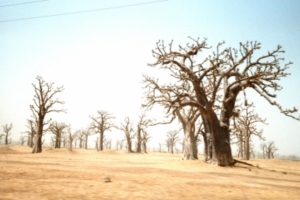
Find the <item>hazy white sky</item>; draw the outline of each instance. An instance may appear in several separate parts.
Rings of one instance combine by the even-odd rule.
[[[32,103],[33,93],[32,83],[36,83],[35,77],[39,75],[49,82],[55,82],[55,86],[64,86],[66,90],[56,96],[67,103],[60,107],[68,110],[67,114],[53,114],[48,116],[55,120],[71,124],[74,129],[87,127],[91,121],[88,116],[95,115],[97,110],[107,110],[116,116],[116,124],[120,123],[126,115],[136,122],[138,116],[141,112],[142,95],[141,82],[143,73],[152,73],[146,63],[153,63],[151,52],[159,38],[168,42],[173,39],[178,44],[189,43],[188,36],[203,38],[207,36],[209,45],[215,46],[219,42],[224,40],[227,46],[238,47],[239,42],[253,41],[257,40],[262,43],[261,53],[273,50],[279,43],[287,51],[284,55],[286,62],[290,61],[294,62],[289,71],[292,75],[280,82],[284,88],[278,95],[278,100],[285,108],[300,107],[300,95],[298,91],[300,84],[300,61],[299,57],[300,53],[300,2],[296,0],[292,1],[267,0],[263,1],[229,1],[171,0],[137,6],[104,10],[79,14],[18,21],[4,22],[8,20],[100,9],[152,2],[147,0],[50,0],[44,2],[3,7],[0,8],[0,125],[13,123],[13,140],[18,141],[21,132],[26,130],[26,120],[31,114],[29,107]],[[279,154],[300,154],[299,142],[300,138],[300,126],[299,122],[284,116],[274,107],[259,99],[258,95],[248,93],[249,100],[255,102],[257,111],[262,118],[267,118],[269,125],[264,127],[264,135],[268,141],[275,141]],[[161,126],[149,129],[151,136],[150,145],[155,146],[165,138],[166,131],[173,128],[172,126]],[[25,0],[0,0],[0,6],[29,2]],[[115,130],[107,133],[107,137],[123,137],[122,131]],[[164,114],[158,110],[150,115],[160,119]],[[260,142],[255,143],[257,151]],[[90,142],[95,139],[91,137]]]

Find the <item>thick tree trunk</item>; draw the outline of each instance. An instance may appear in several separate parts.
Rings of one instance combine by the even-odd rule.
[[[245,139],[244,150],[244,155],[243,159],[248,160],[250,159],[250,148],[249,147],[250,139],[247,135]]]
[[[219,121],[216,115],[212,109],[209,112],[209,116],[207,116],[211,127],[212,135],[211,133],[212,139],[212,157],[211,162],[212,164],[216,164],[220,166],[229,166],[234,164],[234,161],[232,157],[230,142],[229,124],[229,120]]]
[[[103,132],[100,132],[100,133],[99,137],[100,135],[99,140],[99,151],[103,151],[103,141],[104,137],[102,136],[104,136]]]
[[[132,152],[132,144],[130,138],[127,138],[127,152],[130,153]]]
[[[39,118],[37,129],[36,136],[34,144],[34,147],[32,153],[41,153],[42,151],[42,142],[43,126],[44,120],[43,118]]]
[[[55,148],[60,148],[60,133],[57,133],[55,143]]]
[[[141,130],[139,126],[137,128],[137,146],[136,151],[137,153],[141,153],[141,142],[142,144],[141,135]]]
[[[145,153],[147,153],[147,146],[145,141],[143,141],[142,144],[144,152]]]
[[[183,159],[188,160],[193,160],[198,159],[198,155],[197,146],[196,140],[194,134],[194,124],[188,122],[185,124],[184,137],[184,146]]]
[[[211,130],[210,125],[207,119],[204,115],[201,115],[202,120],[204,127],[204,132],[202,132],[203,139],[204,143],[204,160],[205,162],[211,160],[212,158],[212,147]]]
[[[88,135],[86,135],[85,140],[85,149],[89,148],[87,147],[88,145]]]

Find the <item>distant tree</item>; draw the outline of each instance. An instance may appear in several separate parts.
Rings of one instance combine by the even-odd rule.
[[[77,135],[79,132],[80,131],[76,131],[72,133],[71,128],[69,125],[67,135],[69,147],[70,150],[72,150],[73,141],[74,141],[77,136]]]
[[[116,143],[116,150],[120,150],[118,149],[122,150],[123,148],[123,144],[124,146],[125,139],[120,139],[122,140],[117,140]]]
[[[13,126],[12,122],[10,125],[6,124],[3,126],[1,127],[3,127],[3,131],[4,133],[0,135],[4,138],[4,144],[8,145],[9,144],[11,143],[11,138],[8,138],[11,136],[11,132],[10,131],[12,130]]]
[[[111,138],[109,139],[105,137],[104,138],[104,142],[103,140],[104,146],[104,148],[107,149],[111,149],[112,139]]]
[[[159,146],[158,151],[161,152],[162,152],[162,143],[159,143]]]
[[[79,148],[83,148],[85,143],[85,139],[86,137],[83,130],[78,130],[77,133],[77,138],[79,142]]]
[[[98,146],[99,151],[102,151],[103,149],[103,145],[104,135],[105,131],[109,131],[113,128],[115,127],[114,123],[111,121],[116,118],[111,114],[106,111],[97,111],[98,116],[95,117],[91,116],[90,117],[92,120],[90,127],[95,133],[99,133],[99,144],[98,142],[99,148]]]
[[[142,132],[145,131],[146,131],[147,127],[153,122],[149,119],[146,119],[146,115],[144,112],[143,114],[139,116],[139,119],[137,125],[136,134],[137,144],[136,151],[137,153],[141,153],[142,149]]]
[[[257,123],[260,123],[267,124],[265,119],[260,118],[254,111],[253,108],[254,108],[253,104],[249,104],[245,107],[239,106],[238,113],[238,115],[233,117],[233,130],[231,131],[232,135],[236,138],[238,146],[239,152],[239,156],[246,160],[250,160],[250,149],[251,151],[250,142],[251,136],[257,136],[257,137],[262,140],[266,140],[265,139],[262,135],[263,134],[263,130],[258,130],[256,126]]]
[[[20,145],[24,146],[23,145],[25,144],[27,136],[21,135],[20,138]]]
[[[55,136],[51,136],[50,139],[50,145],[53,147],[55,147],[56,143],[56,139]]]
[[[49,130],[54,136],[55,140],[55,144],[54,148],[61,148],[62,138],[64,137],[62,137],[64,133],[64,131],[68,126],[67,124],[63,123],[59,123],[56,121],[52,122],[49,126]]]
[[[88,127],[89,128],[82,129],[81,131],[84,137],[84,143],[85,141],[84,148],[87,149],[88,147],[88,137],[92,134],[92,130]]]
[[[52,107],[56,104],[64,104],[64,102],[56,98],[54,101],[54,96],[58,93],[62,92],[64,90],[63,86],[59,87],[58,86],[55,90],[53,87],[54,82],[50,84],[44,81],[42,77],[38,76],[36,78],[38,82],[38,85],[32,84],[35,93],[34,96],[33,100],[34,104],[29,106],[35,119],[37,119],[37,125],[36,138],[34,143],[34,147],[32,153],[41,153],[42,151],[42,138],[44,127],[47,124],[51,121],[51,119],[46,121],[45,122],[45,118],[48,113],[55,112],[59,113],[60,112],[65,112],[65,110],[59,109],[55,109]]]
[[[166,144],[168,148],[170,153],[173,154],[174,152],[174,148],[179,139],[178,137],[179,131],[177,130],[171,130],[173,131],[168,131],[167,136]]]
[[[142,147],[144,148],[142,148],[145,154],[146,152],[147,154],[147,143],[151,137],[147,131],[148,130],[144,130],[143,128],[142,134],[143,133],[141,138],[142,140]]]
[[[28,135],[27,144],[29,147],[33,147],[34,143],[34,140],[33,140],[36,133],[36,127],[37,125],[34,120],[30,119],[27,119],[27,127],[29,130],[24,133],[27,133]]]
[[[124,123],[121,123],[119,127],[117,127],[118,129],[123,131],[125,134],[125,138],[127,142],[127,150],[128,152],[132,152],[132,141],[134,137],[133,130],[133,125],[128,116],[124,119]]]
[[[95,141],[94,139],[95,145],[95,147],[97,151],[99,151],[98,147],[99,149],[98,141],[99,143],[99,138],[97,137]]]
[[[266,143],[265,146],[265,152],[268,159],[270,159],[274,158],[274,153],[278,150],[275,145],[274,141],[270,141]]]

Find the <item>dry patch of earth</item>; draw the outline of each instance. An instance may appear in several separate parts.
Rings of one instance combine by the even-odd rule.
[[[248,161],[256,167],[238,164],[234,167],[219,167],[206,164],[202,162],[202,157],[196,161],[182,161],[179,154],[172,155],[163,153],[131,154],[121,151],[111,151],[98,152],[94,150],[76,149],[72,151],[63,148],[59,149],[44,148],[41,154],[31,154],[31,148],[23,146],[1,146],[0,147],[0,200],[25,199],[54,200],[61,199],[65,200],[99,199],[103,200],[110,199],[164,199],[247,199],[300,199],[300,161],[266,160],[255,159]]]

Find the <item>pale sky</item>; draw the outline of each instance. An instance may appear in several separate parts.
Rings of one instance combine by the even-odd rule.
[[[56,97],[64,101],[65,105],[56,107],[67,109],[67,114],[52,114],[47,117],[70,124],[75,129],[86,128],[91,121],[88,116],[96,114],[97,110],[105,110],[116,116],[116,124],[120,123],[127,115],[136,122],[138,117],[141,113],[140,106],[143,102],[141,84],[142,74],[157,74],[161,72],[152,72],[146,64],[153,62],[151,51],[159,39],[169,42],[173,39],[176,44],[185,44],[189,41],[188,36],[194,37],[207,38],[210,45],[215,46],[218,42],[225,41],[227,46],[238,47],[239,42],[258,41],[262,43],[261,53],[274,50],[279,43],[286,52],[284,56],[286,62],[292,61],[294,63],[288,71],[292,75],[280,82],[284,89],[278,93],[278,100],[284,108],[291,108],[295,106],[300,109],[300,95],[298,91],[300,84],[300,57],[300,1],[282,1],[276,0],[254,1],[174,0],[162,1],[132,0],[52,0],[34,3],[10,6],[4,6],[10,4],[18,4],[31,1],[23,0],[0,0],[0,119],[1,133],[3,125],[13,123],[12,135],[14,141],[19,141],[20,133],[26,130],[26,121],[31,115],[29,105],[33,103],[32,99],[34,90],[31,84],[36,83],[35,76],[40,75],[48,82],[55,82],[55,86],[64,86],[65,90]],[[249,91],[248,96],[249,101],[255,103],[257,111],[262,118],[267,118],[268,126],[262,126],[267,141],[275,141],[279,155],[300,154],[300,122],[280,114],[277,108],[270,105]],[[152,138],[149,142],[150,146],[158,147],[158,143],[163,142],[167,131],[178,127],[176,125],[154,127],[148,130]],[[16,21],[9,20],[87,11],[88,10],[100,10],[72,15],[61,15],[53,17]],[[107,133],[107,138],[122,138],[124,134],[116,129]],[[158,109],[148,114],[160,120],[165,113]],[[106,9],[144,3],[148,4],[111,9]],[[258,152],[261,141],[254,141]],[[90,140],[90,147],[94,146],[93,142],[95,135]]]

